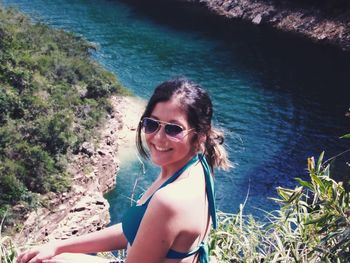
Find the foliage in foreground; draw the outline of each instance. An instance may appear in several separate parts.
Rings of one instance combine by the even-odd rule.
[[[241,209],[239,214],[235,215],[219,213],[219,230],[211,233],[210,240],[211,253],[217,258],[218,262],[346,262],[350,262],[350,212],[349,193],[344,190],[343,183],[334,181],[330,176],[330,165],[322,164],[323,152],[316,165],[313,158],[308,158],[308,169],[310,176],[310,182],[297,179],[300,186],[293,189],[288,189],[280,187],[277,189],[280,199],[274,199],[282,205],[279,210],[267,214],[268,223],[257,222],[252,216],[244,216]]]
[[[14,243],[11,237],[2,235],[2,230],[4,219],[5,217],[1,219],[0,226],[0,263],[8,263],[15,262],[16,250],[15,244]]]
[[[0,7],[0,219],[8,210],[7,222],[16,210],[11,208],[21,202],[20,209],[29,209],[39,203],[38,195],[50,191],[57,192],[66,191],[69,187],[69,180],[70,176],[66,171],[67,156],[71,152],[76,151],[81,143],[94,136],[97,127],[110,108],[107,98],[112,94],[124,91],[113,74],[109,73],[91,59],[91,52],[94,48],[92,44],[81,38],[61,30],[56,30],[40,23],[33,24],[27,17],[12,9],[4,9]]]
[[[243,206],[241,206],[240,212],[236,215],[218,212],[218,229],[210,233],[209,241],[210,253],[219,263],[234,262],[298,262],[302,263],[325,262],[350,262],[350,210],[349,193],[345,191],[343,184],[330,178],[330,165],[322,164],[323,154],[319,158],[317,165],[312,157],[308,159],[308,169],[310,176],[309,182],[297,178],[300,186],[293,189],[277,188],[280,199],[274,199],[281,204],[281,208],[266,215],[267,222],[263,223],[257,221],[251,216],[243,216]],[[3,239],[0,234],[1,262],[12,263],[15,256],[15,246],[9,237]],[[99,255],[111,259],[116,258],[110,253],[104,253]]]

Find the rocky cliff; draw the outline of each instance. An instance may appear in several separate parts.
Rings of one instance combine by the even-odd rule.
[[[52,193],[44,196],[43,207],[27,215],[21,231],[15,238],[18,244],[36,244],[56,239],[65,239],[71,236],[78,235],[99,230],[103,228],[110,222],[109,209],[109,204],[102,195],[116,186],[116,174],[119,168],[119,150],[124,147],[134,145],[135,132],[138,121],[142,111],[144,103],[138,99],[130,97],[111,97],[111,103],[114,109],[107,117],[102,127],[100,127],[98,139],[94,141],[83,143],[78,154],[72,154],[71,157],[68,170],[73,176],[73,183],[70,191],[65,193],[57,194]]]
[[[280,30],[290,32],[307,37],[316,42],[336,46],[346,51],[350,51],[350,4],[345,1],[334,1],[326,0],[322,1],[272,0],[188,0],[188,2],[196,2],[207,7],[211,11],[218,15],[227,17],[229,19],[237,19],[247,21],[257,25],[267,25]]]

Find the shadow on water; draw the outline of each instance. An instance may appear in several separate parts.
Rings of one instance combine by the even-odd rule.
[[[288,94],[293,94],[296,104],[300,103],[305,104],[309,103],[311,109],[313,101],[321,105],[334,117],[336,115],[346,121],[343,117],[350,105],[349,100],[350,91],[349,87],[350,79],[350,53],[346,53],[335,47],[313,42],[291,33],[282,32],[263,26],[258,26],[235,20],[230,20],[224,17],[220,17],[208,11],[206,7],[200,4],[180,1],[171,1],[167,0],[159,1],[155,0],[151,1],[132,0],[122,2],[129,5],[135,16],[152,20],[153,22],[164,25],[183,32],[192,32],[197,38],[212,38],[219,39],[221,44],[215,48],[224,50],[228,60],[234,60],[238,64],[242,74],[248,73],[257,76],[263,84],[261,88]]]
[[[342,135],[350,132],[349,119],[344,116],[350,105],[349,97],[350,93],[350,53],[343,52],[338,48],[320,43],[316,43],[292,33],[281,32],[264,26],[257,26],[237,20],[230,20],[224,17],[220,17],[208,11],[205,5],[181,1],[157,0],[149,1],[133,0],[131,1],[120,1],[130,6],[132,14],[138,18],[149,19],[158,24],[164,25],[178,31],[191,33],[198,38],[214,38],[220,40],[220,45],[215,47],[217,52],[224,50],[228,61],[234,60],[239,66],[241,74],[253,74],[261,84],[259,88],[272,92],[291,97],[293,108],[292,120],[294,133],[298,135],[292,145],[299,147],[306,140],[316,140],[312,143],[317,145],[319,137],[313,138],[305,134],[319,125],[320,133],[329,135],[329,140],[340,145],[329,151],[328,156],[332,156],[349,147],[349,143],[345,140],[335,141]],[[310,152],[306,149],[302,150],[292,147],[288,144],[287,149],[282,147],[275,155],[283,162],[288,160],[278,157],[287,155],[292,156],[302,153],[301,156],[309,156]],[[311,151],[319,153],[325,149],[322,142]],[[306,159],[294,164],[305,168]],[[326,125],[336,121],[337,125]],[[308,115],[312,112],[313,116]]]

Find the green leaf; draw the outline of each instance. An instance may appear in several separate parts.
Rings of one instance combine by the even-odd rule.
[[[309,219],[305,222],[305,225],[313,224],[323,221],[329,217],[327,214],[322,216],[321,216],[317,218],[313,218]]]
[[[316,171],[319,173],[321,170],[322,162],[324,157],[324,153],[326,152],[322,151],[322,153],[321,153],[317,163],[317,166]]]
[[[341,136],[340,139],[345,139],[343,138],[347,139],[350,139],[350,134],[348,134]]]
[[[308,182],[303,180],[300,178],[295,178],[295,179],[301,186],[311,189],[309,190],[313,190],[313,188],[312,184]]]
[[[324,190],[324,185],[320,178],[316,175],[315,174],[311,174],[311,178],[312,180],[321,191]]]
[[[323,170],[323,175],[327,177],[330,177],[330,165],[328,164]]]
[[[292,203],[292,202],[300,197],[302,193],[303,188],[301,187],[299,187],[295,189],[292,194],[289,198],[288,203]]]
[[[271,198],[267,198],[274,201],[278,203],[285,203],[286,201],[281,199],[275,198],[269,197]]]
[[[286,192],[288,191],[287,190],[281,187],[277,187],[277,191],[280,196],[285,200],[283,201],[287,201],[289,198],[290,194]]]

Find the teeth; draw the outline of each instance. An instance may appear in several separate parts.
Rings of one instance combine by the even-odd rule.
[[[162,152],[170,150],[170,148],[164,148],[154,145],[155,149],[158,151],[164,151]]]

